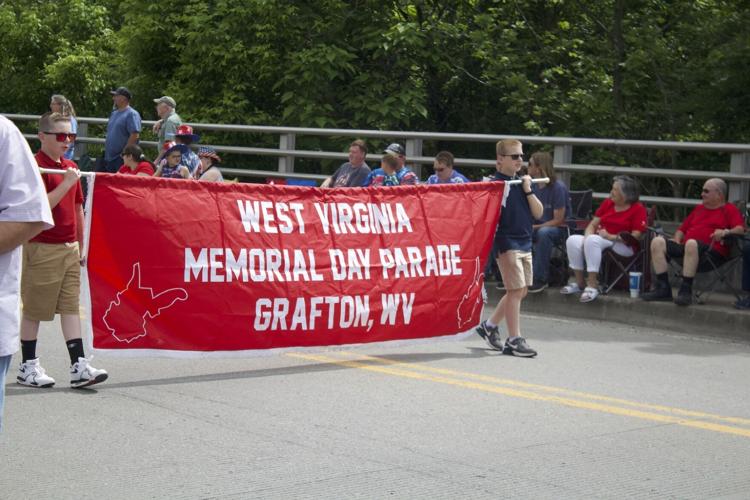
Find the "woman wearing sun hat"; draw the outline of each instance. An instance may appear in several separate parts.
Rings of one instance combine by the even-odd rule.
[[[200,160],[201,164],[195,171],[194,176],[197,180],[211,182],[223,182],[223,177],[217,165],[222,161],[213,147],[207,146],[200,146],[198,152],[198,156]]]

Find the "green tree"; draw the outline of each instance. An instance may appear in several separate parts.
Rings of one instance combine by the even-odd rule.
[[[30,112],[38,113],[46,111],[51,93],[63,93],[72,101],[80,113],[101,113],[102,103],[112,79],[112,68],[109,63],[115,49],[115,34],[110,27],[106,8],[94,0],[63,0],[56,2],[11,0],[0,3],[0,31],[3,35],[3,42],[0,46],[0,63],[3,68],[0,80],[3,91],[0,96],[0,107],[3,111]]]

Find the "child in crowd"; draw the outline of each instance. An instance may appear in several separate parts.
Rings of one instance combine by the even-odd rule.
[[[165,150],[164,157],[157,168],[154,176],[159,177],[181,179],[190,179],[190,172],[188,167],[181,163],[183,155],[183,150],[186,146],[172,142],[167,142],[164,147]]]
[[[120,168],[117,173],[124,174],[142,176],[153,176],[155,171],[154,165],[149,161],[144,156],[141,148],[136,144],[125,146],[121,155],[123,159],[123,164]]]

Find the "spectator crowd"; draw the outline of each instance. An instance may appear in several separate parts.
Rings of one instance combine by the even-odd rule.
[[[746,217],[735,204],[728,202],[727,184],[720,178],[708,179],[703,186],[700,201],[672,236],[651,234],[646,208],[641,202],[637,181],[628,176],[614,177],[608,198],[603,201],[580,233],[572,222],[571,196],[568,187],[555,173],[552,156],[544,151],[532,154],[526,166],[522,142],[508,139],[496,143],[494,181],[518,181],[509,184],[495,234],[488,267],[497,266],[505,293],[489,317],[475,329],[491,348],[513,356],[534,357],[537,353],[520,334],[520,306],[528,293],[539,293],[550,285],[550,263],[555,252],[564,254],[572,279],[559,289],[562,295],[576,296],[582,303],[593,303],[601,294],[602,259],[608,254],[626,260],[645,252],[650,256],[655,278],[653,288],[641,295],[643,301],[671,301],[680,306],[692,305],[695,274],[715,270],[730,261],[733,252],[742,254],[742,295],[734,305],[739,309],[750,309],[750,246],[746,234]],[[0,418],[4,383],[11,357],[20,343],[22,357],[16,379],[19,384],[37,388],[54,386],[55,380],[44,370],[36,353],[39,324],[61,314],[62,333],[70,356],[70,383],[75,389],[106,381],[108,372],[93,367],[84,352],[79,314],[80,266],[85,264],[80,257],[83,226],[83,200],[79,169],[73,160],[78,128],[73,103],[58,93],[50,98],[49,111],[40,118],[38,130],[39,150],[34,156],[19,130],[6,119],[0,116],[0,164],[15,167],[0,169],[0,296],[21,297],[24,306],[19,317],[16,301],[0,301]],[[108,121],[103,156],[96,161],[96,171],[116,174],[222,183],[221,158],[213,147],[200,145],[200,136],[178,116],[176,100],[166,95],[153,99],[159,120],[152,126],[160,147],[153,161],[147,158],[139,144],[142,127],[140,113],[131,106],[132,93],[124,86],[111,91],[113,109]],[[388,187],[420,184],[419,175],[407,164],[406,149],[395,141],[383,149],[379,167],[372,168],[367,164],[368,145],[361,139],[350,143],[347,161],[322,183],[321,188],[360,187]],[[426,185],[468,183],[469,179],[455,169],[454,155],[447,151],[436,153]],[[679,264],[679,288],[675,298],[669,276],[670,262]],[[38,175],[37,166],[62,170],[64,175]],[[506,324],[507,336],[503,343],[500,324]]]

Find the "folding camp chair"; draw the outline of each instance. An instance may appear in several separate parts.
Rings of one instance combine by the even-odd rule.
[[[725,241],[730,248],[729,259],[717,262],[712,258],[711,254],[707,254],[698,266],[697,273],[703,273],[709,275],[707,283],[699,283],[700,287],[694,283],[693,290],[694,301],[699,304],[703,304],[713,292],[717,291],[720,287],[731,292],[737,300],[742,299],[742,292],[732,282],[731,278],[736,275],[739,277],[742,258],[742,245],[744,240],[744,236],[738,235],[730,235],[725,238]]]
[[[570,234],[581,234],[589,223],[591,219],[593,200],[593,189],[579,191],[570,191],[569,193],[571,204],[571,212],[570,216],[566,221]]]
[[[628,232],[623,232],[619,235],[623,242],[632,248],[635,253],[628,257],[620,255],[610,249],[605,250],[602,255],[602,264],[600,268],[600,281],[603,295],[609,293],[613,288],[624,289],[629,289],[629,272],[639,272],[643,273],[641,286],[647,290],[650,285],[649,273],[650,265],[650,245],[653,235],[653,231],[647,230],[638,240]],[[647,227],[653,226],[657,208],[652,206],[647,213]]]
[[[742,256],[742,248],[745,240],[750,238],[747,234],[743,235],[730,234],[724,240],[730,250],[727,260],[713,258],[711,253],[704,254],[699,262],[696,272],[696,276],[703,275],[708,278],[693,281],[693,298],[696,304],[704,304],[711,294],[721,289],[726,290],[733,294],[738,301],[742,296],[742,291],[733,283],[732,278],[740,275]],[[672,277],[672,282],[679,284],[682,274],[682,262],[678,258],[669,261]],[[749,218],[743,202],[734,202],[744,215],[745,222]]]
[[[568,237],[572,234],[582,234],[591,220],[593,200],[593,189],[579,191],[570,191],[569,195],[571,206],[571,212],[565,222],[568,232]],[[568,282],[570,273],[565,242],[563,239],[560,244],[555,245],[551,256],[549,269],[548,282],[551,286],[563,286]]]

